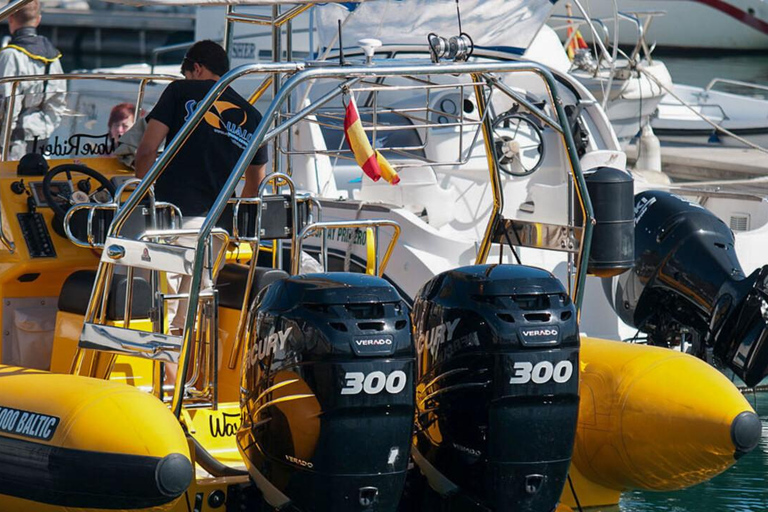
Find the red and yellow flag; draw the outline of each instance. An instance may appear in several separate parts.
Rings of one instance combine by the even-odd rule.
[[[345,137],[350,148],[355,157],[355,159],[366,175],[374,181],[378,181],[382,177],[391,184],[397,184],[400,180],[399,176],[392,166],[381,154],[378,150],[373,149],[364,131],[355,102],[354,97],[350,95],[350,99],[346,109],[344,124]]]
[[[567,37],[570,39],[566,50],[568,56],[570,60],[573,60],[577,49],[585,49],[589,47],[578,29],[576,29],[574,36],[573,28],[569,27],[567,30]]]

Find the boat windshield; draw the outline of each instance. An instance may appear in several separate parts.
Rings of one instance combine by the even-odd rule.
[[[70,75],[59,75],[62,79],[35,80],[36,77],[12,77],[0,79],[0,83],[7,93],[0,100],[0,145],[3,160],[17,160],[29,153],[38,153],[48,158],[88,158],[111,155],[116,149],[117,141],[124,132],[133,125],[138,113],[140,117],[152,108],[165,87],[175,77],[123,76],[116,75],[74,74]]]

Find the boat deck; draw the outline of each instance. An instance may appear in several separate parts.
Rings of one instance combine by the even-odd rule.
[[[768,154],[749,148],[661,145],[662,170],[675,182],[694,181],[744,180],[765,177],[765,183],[750,184],[768,192]],[[626,151],[629,162],[633,164],[637,157],[637,145],[630,145]]]

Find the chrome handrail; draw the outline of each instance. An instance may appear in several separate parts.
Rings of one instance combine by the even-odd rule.
[[[9,251],[12,255],[15,251],[16,246],[14,242],[8,238],[5,233],[2,224],[3,224],[2,219],[2,211],[0,208],[0,241]]]
[[[572,291],[576,303],[580,306],[583,298],[588,259],[590,251],[594,216],[571,133],[568,129],[568,120],[557,92],[557,84],[551,72],[543,66],[535,63],[509,62],[492,63],[482,62],[428,64],[400,63],[384,66],[324,66],[310,67],[305,63],[281,63],[244,65],[229,71],[214,85],[148,172],[137,188],[118,212],[110,228],[109,236],[118,236],[129,215],[161,174],[214,103],[234,80],[250,74],[288,74],[287,79],[264,112],[263,118],[247,145],[211,208],[199,232],[195,251],[197,255],[203,254],[206,241],[259,148],[299,121],[292,118],[271,130],[288,98],[301,84],[320,79],[340,79],[383,78],[424,74],[435,75],[473,75],[476,89],[492,81],[488,73],[529,72],[539,75],[545,83],[559,123],[564,129],[563,135],[578,201],[585,223],[582,233],[582,249]],[[199,297],[203,266],[202,258],[195,256],[191,271],[191,279],[181,356],[175,389],[180,390],[185,382],[195,319],[195,308]],[[110,264],[100,263],[92,296],[86,316],[92,318],[96,305],[95,298],[100,295],[109,271]],[[494,186],[494,206],[486,238],[492,234],[491,223],[498,224],[502,201],[500,187]],[[176,392],[173,399],[172,412],[178,417],[181,413],[183,393]],[[499,175],[487,143],[486,150],[491,177]],[[314,112],[312,107],[302,110],[302,116]]]
[[[761,90],[768,91],[768,86],[737,80],[728,79],[722,78],[713,78],[705,88],[703,92],[708,92],[713,89],[716,84],[720,83],[724,84],[733,85]]]
[[[3,21],[32,0],[12,0],[6,5],[0,8],[0,21]]]
[[[348,228],[372,228],[376,231],[374,236],[376,248],[376,252],[374,260],[374,273],[378,276],[382,277],[388,264],[397,241],[401,232],[401,227],[397,222],[389,220],[354,220],[352,221],[338,221],[320,222],[309,224],[303,228],[298,237],[297,243],[298,247],[298,253],[301,254],[304,239],[315,233],[320,232],[323,240],[321,243],[321,256],[323,269],[327,271],[327,248],[325,242],[326,234],[329,229]],[[380,264],[378,258],[378,236],[380,227],[393,227],[393,234],[389,244]],[[300,268],[300,258],[295,258],[292,262],[292,275],[298,275]]]

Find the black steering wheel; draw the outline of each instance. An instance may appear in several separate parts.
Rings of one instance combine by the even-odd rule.
[[[544,156],[544,146],[541,128],[529,117],[511,110],[495,118],[492,124],[494,155],[497,165],[501,171],[509,175],[519,177],[528,176],[534,172],[541,166]]]
[[[102,174],[86,166],[78,164],[62,164],[51,169],[45,176],[42,182],[42,192],[48,205],[54,213],[53,228],[56,233],[64,237],[63,221],[67,212],[72,205],[89,202],[107,203],[112,201],[116,192],[114,185]],[[73,173],[82,174],[97,181],[100,185],[95,191],[86,193],[74,184],[72,177]],[[67,196],[67,191],[53,191],[52,186],[53,180],[62,173],[66,174],[69,190]],[[61,200],[69,205],[65,208],[60,204]]]

